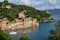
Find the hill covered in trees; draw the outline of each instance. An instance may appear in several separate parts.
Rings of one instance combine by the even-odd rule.
[[[60,40],[60,21],[59,19],[55,25],[56,29],[54,30],[52,30],[50,31],[51,35],[49,35],[48,40]]]
[[[5,17],[6,17],[10,20],[12,21],[13,20],[16,18],[18,18],[18,13],[25,10],[26,17],[29,17],[36,18],[40,21],[41,19],[41,21],[46,20],[44,19],[51,20],[52,19],[50,13],[49,13],[46,11],[40,11],[34,8],[28,6],[22,5],[18,5],[10,3],[6,0],[4,2],[0,2],[0,19],[4,18]]]

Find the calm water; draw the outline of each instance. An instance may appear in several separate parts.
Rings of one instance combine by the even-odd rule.
[[[55,29],[55,26],[54,25],[57,20],[59,20],[60,16],[59,18],[60,15],[58,13],[57,15],[53,12],[51,12],[52,17],[56,20],[53,22],[49,22],[41,23],[37,29],[33,31],[29,29],[28,28],[28,32],[26,29],[27,33],[25,34],[21,34],[21,32],[20,32],[16,35],[12,35],[10,36],[14,38],[14,40],[15,40],[21,37],[22,36],[26,36],[31,38],[31,40],[46,40],[50,34],[50,31]]]

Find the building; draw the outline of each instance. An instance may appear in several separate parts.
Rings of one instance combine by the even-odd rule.
[[[2,22],[3,21],[6,23],[10,22],[9,21],[7,18],[3,18]]]
[[[21,21],[19,23],[19,28],[24,28],[24,23],[25,22]]]
[[[49,11],[46,11],[46,14],[49,14]]]
[[[5,29],[7,27],[7,23],[6,25],[5,21],[2,21],[2,27],[0,28]]]
[[[29,24],[29,18],[25,18],[27,19],[24,19],[24,24],[25,28],[28,28]]]
[[[6,5],[6,8],[10,9],[12,7],[10,5]]]
[[[33,26],[37,26],[37,19],[35,17],[33,20]]]
[[[19,13],[19,19],[22,19],[20,18],[25,19],[25,15],[24,12],[20,12],[22,13]]]
[[[31,17],[29,17],[29,27],[32,27],[33,25],[33,21]]]
[[[7,25],[9,21],[7,18],[3,18],[2,21],[2,29],[6,29],[7,27]]]

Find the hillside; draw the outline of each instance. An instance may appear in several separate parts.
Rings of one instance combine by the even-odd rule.
[[[55,9],[51,10],[48,10],[52,13],[54,14],[51,15],[59,15],[60,13],[60,9]]]
[[[9,1],[3,1],[5,2],[0,2],[0,19],[5,18],[3,17],[7,17],[10,21],[11,19],[11,21],[18,17],[18,15],[17,17],[18,13],[25,10],[26,12],[25,13],[27,16],[26,17],[38,18],[36,19],[43,21],[45,19],[49,20],[47,19],[51,17],[51,16],[50,13],[49,13],[45,11],[40,11],[34,8],[28,6],[22,5],[17,5],[7,2]],[[53,18],[51,18],[51,19],[52,19]]]

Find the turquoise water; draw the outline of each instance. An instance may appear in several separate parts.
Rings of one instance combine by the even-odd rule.
[[[54,10],[49,12],[51,13],[51,14],[55,21],[53,22],[51,22],[41,23],[38,30],[36,31],[35,35],[32,35],[31,38],[33,40],[47,40],[48,36],[50,35],[50,31],[55,29],[54,23],[55,24],[59,19],[60,21],[60,13],[57,13],[59,12]]]
[[[31,39],[34,40],[46,40],[47,39],[49,34],[50,34],[50,30],[51,30],[55,29],[54,24],[53,26],[54,22],[45,22],[47,23],[42,23],[41,22],[40,27],[36,32],[36,34],[35,32],[32,36],[31,34]]]
[[[54,23],[55,24],[57,20],[59,20],[60,17],[59,16],[58,17],[59,13],[57,15],[53,12],[55,11],[51,12],[52,17],[56,20],[54,22],[50,22],[40,23],[39,27],[34,31],[32,31],[32,30],[25,34],[21,34],[19,33],[16,35],[11,35],[11,38],[12,36],[15,40],[21,37],[21,36],[25,36],[30,37],[31,40],[47,40],[48,36],[50,35],[50,31],[55,29]]]

